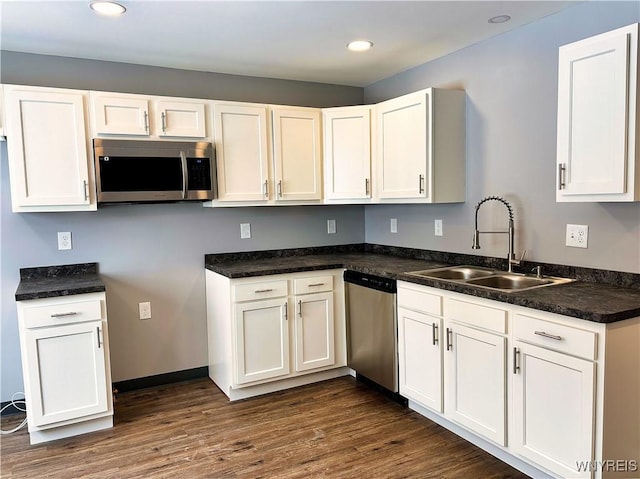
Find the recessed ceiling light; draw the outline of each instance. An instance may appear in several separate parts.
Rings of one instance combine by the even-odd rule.
[[[498,24],[499,23],[504,23],[510,20],[512,18],[508,15],[499,15],[491,18],[487,21],[490,23]]]
[[[368,50],[374,45],[371,41],[363,40],[357,40],[349,43],[347,46],[348,49],[355,52],[360,52]]]
[[[97,13],[101,15],[110,16],[118,16],[123,14],[127,10],[123,5],[110,1],[98,0],[90,3],[89,5],[92,10]]]

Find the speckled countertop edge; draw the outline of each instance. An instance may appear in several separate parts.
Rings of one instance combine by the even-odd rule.
[[[491,258],[479,264],[467,255],[459,255],[450,253],[426,252],[420,258],[410,257],[403,248],[381,247],[366,245],[346,245],[332,250],[326,247],[321,249],[309,248],[263,252],[246,252],[238,256],[231,254],[205,256],[205,268],[230,278],[238,278],[339,268],[343,268],[470,295],[600,323],[609,323],[640,316],[640,290],[637,286],[639,275],[545,264],[543,271],[555,276],[573,277],[569,275],[558,274],[558,271],[574,272],[575,282],[518,292],[503,292],[475,287],[470,285],[435,279],[422,278],[406,274],[407,271],[437,268],[454,264],[472,264],[501,269],[503,260]],[[585,277],[594,277],[594,281],[583,281]],[[615,284],[617,279],[622,286]]]
[[[96,292],[103,292],[107,289],[98,272],[98,263],[82,263],[78,264],[62,265],[20,269],[20,282],[15,294],[16,301],[22,301]]]

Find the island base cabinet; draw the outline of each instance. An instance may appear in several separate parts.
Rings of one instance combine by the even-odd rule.
[[[511,445],[516,453],[562,477],[583,478],[593,477],[589,466],[593,463],[594,407],[595,388],[595,363],[517,341],[514,348],[514,407],[513,411],[515,436]]]

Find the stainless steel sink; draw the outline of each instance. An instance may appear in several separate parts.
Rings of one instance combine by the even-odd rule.
[[[445,268],[417,271],[407,273],[412,275],[449,280],[460,280],[465,281],[476,278],[493,275],[495,271],[490,269],[465,265],[463,266],[447,267]]]
[[[408,272],[408,274],[426,278],[438,279],[505,292],[512,292],[523,291],[535,288],[567,283],[574,281],[573,279],[545,276],[541,277],[531,276],[522,274],[505,272],[479,267],[463,265],[441,268]]]

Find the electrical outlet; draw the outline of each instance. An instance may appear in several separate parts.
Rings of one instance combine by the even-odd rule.
[[[390,232],[393,233],[397,233],[397,219],[395,218],[391,218],[390,221]]]
[[[150,302],[142,302],[140,303],[139,304],[139,319],[142,320],[151,319],[151,306]]]
[[[566,233],[566,246],[572,247],[583,248],[587,248],[588,240],[588,225],[577,225],[567,224]]]
[[[336,232],[336,220],[334,219],[331,219],[327,220],[327,233],[330,234],[335,234]]]
[[[70,250],[72,249],[72,245],[71,232],[59,232],[57,233],[58,241],[58,250]]]
[[[443,236],[443,221],[440,219],[436,219],[434,222],[434,232],[435,236]]]
[[[244,224],[240,224],[241,235],[241,239],[249,239],[251,238],[251,234],[250,223],[242,223]]]

